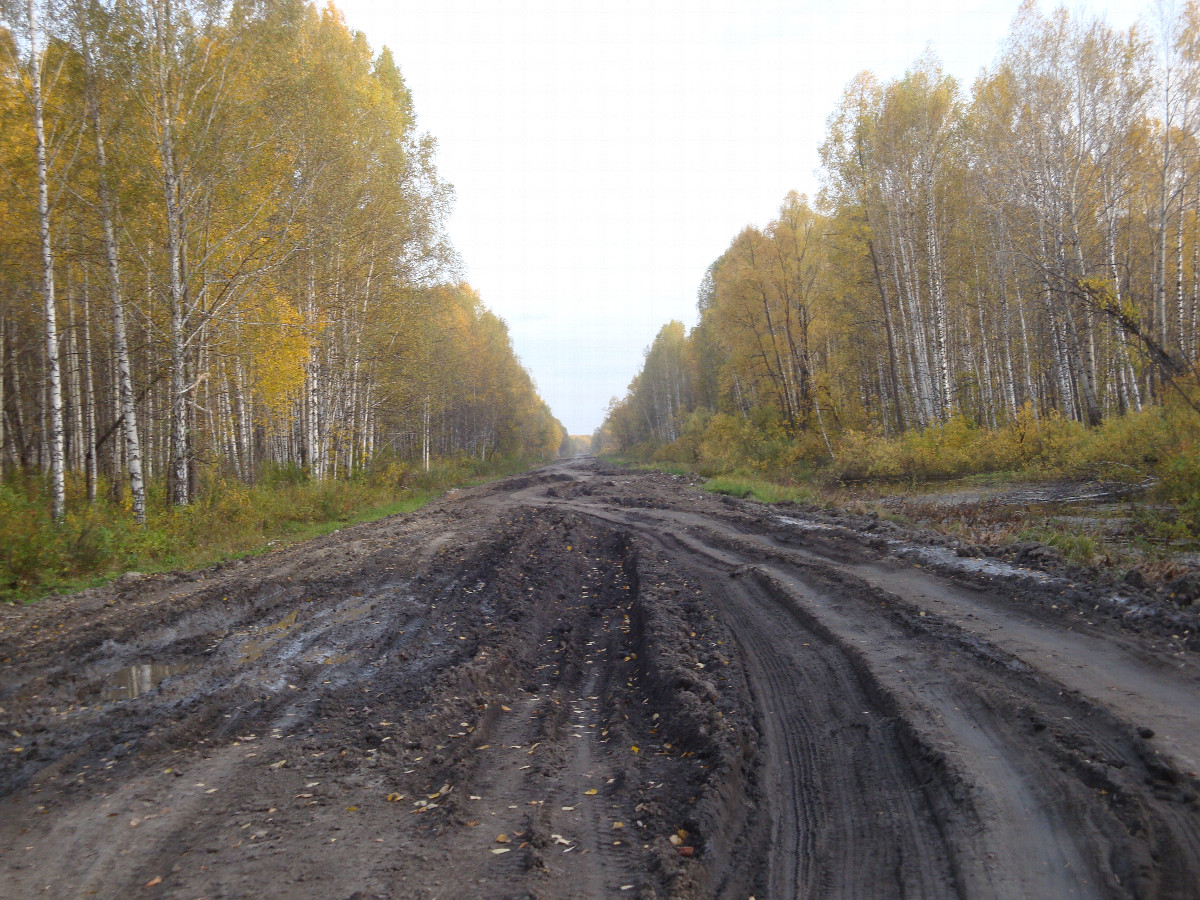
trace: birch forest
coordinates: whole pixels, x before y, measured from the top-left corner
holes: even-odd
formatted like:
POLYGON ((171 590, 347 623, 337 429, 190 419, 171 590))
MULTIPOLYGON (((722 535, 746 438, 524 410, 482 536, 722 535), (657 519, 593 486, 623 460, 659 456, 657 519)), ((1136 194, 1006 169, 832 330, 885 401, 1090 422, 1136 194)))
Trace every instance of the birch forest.
POLYGON ((980 430, 1053 417, 1089 425, 1168 401, 1195 409, 1200 305, 1200 6, 1158 7, 1129 31, 1116 31, 1101 19, 1027 4, 1020 9, 998 59, 968 89, 944 73, 933 55, 924 55, 900 78, 885 82, 864 71, 851 82, 827 120, 818 197, 789 194, 766 227, 745 227, 705 273, 699 292, 699 324, 689 332, 677 321, 662 328, 626 396, 612 403, 598 445, 619 449, 675 443, 777 439, 812 460, 829 460, 854 439, 887 438, 956 421, 980 430))
POLYGON ((442 229, 452 191, 434 169, 434 140, 417 129, 411 94, 390 51, 374 52, 361 33, 351 32, 335 9, 292 0, 3 0, 0 32, 0 474, 45 473, 55 518, 62 517, 69 484, 93 500, 99 491, 122 497, 140 520, 155 485, 166 504, 195 502, 210 474, 252 483, 267 466, 300 468, 313 479, 339 479, 397 460, 418 470, 439 458, 543 457, 555 454, 564 434, 513 352, 506 327, 456 275, 456 259, 442 229))

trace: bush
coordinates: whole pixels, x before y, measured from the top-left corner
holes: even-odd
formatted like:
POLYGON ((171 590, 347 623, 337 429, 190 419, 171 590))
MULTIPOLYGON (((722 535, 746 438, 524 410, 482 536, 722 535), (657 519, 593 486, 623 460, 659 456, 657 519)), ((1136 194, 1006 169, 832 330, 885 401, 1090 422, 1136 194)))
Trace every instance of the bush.
POLYGON ((1160 492, 1177 506, 1178 512, 1175 524, 1175 531, 1180 538, 1192 541, 1200 539, 1200 442, 1188 440, 1182 443, 1177 451, 1163 468, 1160 492))
POLYGON ((19 484, 0 484, 0 592, 7 590, 19 591, 37 585, 43 572, 59 570, 62 564, 62 550, 60 541, 52 538, 50 516, 37 491, 24 489, 19 484))

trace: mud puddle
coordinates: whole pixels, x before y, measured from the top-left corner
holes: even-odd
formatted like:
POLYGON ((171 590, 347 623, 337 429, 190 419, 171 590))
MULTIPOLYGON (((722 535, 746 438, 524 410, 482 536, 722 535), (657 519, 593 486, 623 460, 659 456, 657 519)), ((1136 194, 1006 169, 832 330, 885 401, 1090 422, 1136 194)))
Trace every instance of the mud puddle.
POLYGON ((962 556, 955 551, 944 547, 922 546, 899 540, 888 540, 888 545, 894 554, 902 558, 916 561, 928 565, 933 565, 969 574, 1020 579, 1029 579, 1040 584, 1048 584, 1055 580, 1052 577, 1036 570, 1013 565, 989 558, 962 556))
POLYGON ((83 703, 98 699, 105 702, 133 699, 148 693, 158 687, 161 682, 171 676, 185 672, 191 668, 191 663, 141 663, 128 666, 104 678, 98 687, 93 684, 86 690, 79 692, 77 699, 83 703))
POLYGON ((1094 506, 1117 504, 1142 498, 1157 485, 1158 479, 1149 478, 1137 483, 1079 481, 1063 480, 1046 483, 1033 483, 988 487, 947 487, 946 489, 879 498, 879 502, 888 507, 901 507, 909 504, 952 507, 985 504, 1012 506, 1035 506, 1056 504, 1094 506))
MULTIPOLYGON (((923 564, 941 567, 964 573, 994 577, 1022 578, 1045 584, 1053 580, 1050 576, 1035 570, 984 557, 963 556, 948 547, 924 546, 906 540, 890 539, 885 542, 889 552, 895 556, 923 564)), ((856 530, 841 525, 792 516, 776 516, 777 521, 801 531, 847 535, 859 535, 856 530)))

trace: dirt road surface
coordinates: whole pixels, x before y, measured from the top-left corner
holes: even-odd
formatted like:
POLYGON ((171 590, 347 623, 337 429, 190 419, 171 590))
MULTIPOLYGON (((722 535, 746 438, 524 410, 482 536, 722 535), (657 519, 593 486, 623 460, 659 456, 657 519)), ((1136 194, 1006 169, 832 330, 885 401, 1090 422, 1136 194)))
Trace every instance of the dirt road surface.
POLYGON ((623 471, 585 458, 450 495, 415 514, 355 527, 263 557, 185 575, 127 577, 108 587, 0 613, 0 897, 121 898, 823 898, 1200 898, 1200 676, 1195 615, 1097 572, 1069 568, 1039 546, 985 552, 866 517, 794 506, 773 507, 704 494, 671 475, 623 471))

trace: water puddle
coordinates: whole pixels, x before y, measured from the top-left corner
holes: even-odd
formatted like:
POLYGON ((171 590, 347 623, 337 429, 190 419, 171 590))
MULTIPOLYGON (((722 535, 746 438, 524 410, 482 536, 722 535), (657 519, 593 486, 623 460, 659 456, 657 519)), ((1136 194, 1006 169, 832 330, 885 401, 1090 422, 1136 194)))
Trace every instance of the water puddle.
POLYGON ((100 699, 104 701, 112 701, 136 698, 156 688, 162 680, 170 676, 184 671, 189 667, 184 664, 172 664, 146 663, 129 666, 110 675, 105 678, 100 689, 100 699))
POLYGON ((804 531, 826 531, 845 532, 849 530, 843 526, 806 519, 783 516, 777 516, 777 521, 794 527, 804 531))
POLYGON ((888 541, 895 553, 904 558, 917 560, 926 564, 933 564, 965 572, 984 575, 1031 579, 1040 583, 1046 583, 1052 580, 1050 576, 1038 571, 1013 565, 988 558, 964 557, 958 556, 955 551, 940 547, 922 547, 913 545, 903 541, 888 541))

